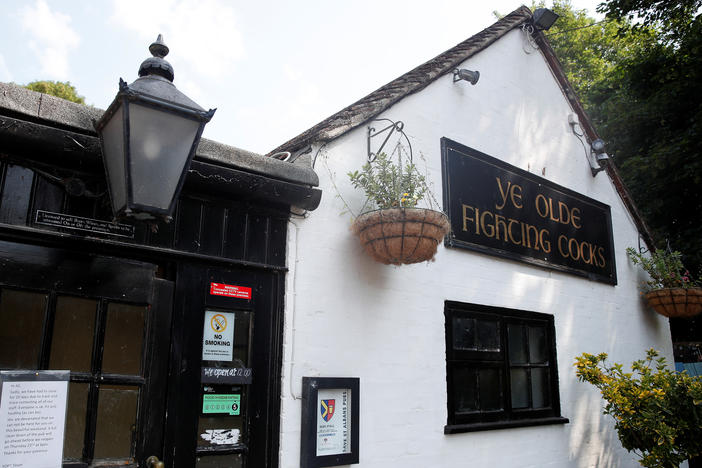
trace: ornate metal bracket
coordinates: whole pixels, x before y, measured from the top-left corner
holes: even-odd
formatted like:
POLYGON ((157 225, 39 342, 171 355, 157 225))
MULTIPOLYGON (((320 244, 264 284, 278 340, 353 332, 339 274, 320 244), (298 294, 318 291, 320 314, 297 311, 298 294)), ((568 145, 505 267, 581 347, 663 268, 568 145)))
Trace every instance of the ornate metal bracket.
MULTIPOLYGON (((379 153, 381 153, 388 141, 395 131, 397 131, 407 138, 403 131, 404 123, 400 121, 395 122, 389 119, 377 119, 373 122, 383 121, 390 122, 390 125, 378 130, 371 126, 368 127, 367 140, 367 150, 368 162, 373 162, 379 153), (371 152, 371 139, 385 132, 388 132, 384 140, 376 152, 371 152)), ((411 159, 411 151, 410 153, 410 161, 411 159)))

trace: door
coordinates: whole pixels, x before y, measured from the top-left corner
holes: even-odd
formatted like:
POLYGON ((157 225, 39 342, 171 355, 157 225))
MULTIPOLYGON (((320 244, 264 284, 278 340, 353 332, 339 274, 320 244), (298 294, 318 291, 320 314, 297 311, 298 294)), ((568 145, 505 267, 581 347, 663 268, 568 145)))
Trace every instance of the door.
POLYGON ((170 338, 173 284, 156 276, 157 267, 152 264, 59 249, 0 241, 0 369, 66 369, 71 371, 64 443, 64 466, 140 466, 150 454, 162 458, 163 436, 165 424, 165 400, 170 338))
POLYGON ((252 268, 216 268, 206 265, 179 265, 174 320, 174 348, 179 351, 180 371, 170 385, 178 390, 169 401, 169 414, 177 413, 177 422, 170 419, 166 443, 170 453, 165 454, 166 465, 177 468, 275 468, 278 463, 278 444, 280 409, 280 388, 282 349, 282 315, 283 273, 252 268))

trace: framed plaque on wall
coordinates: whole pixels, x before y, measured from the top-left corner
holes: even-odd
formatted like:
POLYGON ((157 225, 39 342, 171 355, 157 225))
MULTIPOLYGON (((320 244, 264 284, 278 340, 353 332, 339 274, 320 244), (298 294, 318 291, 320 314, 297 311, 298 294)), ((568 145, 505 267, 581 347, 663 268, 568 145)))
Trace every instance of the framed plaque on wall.
POLYGON ((303 377, 301 432, 301 468, 312 468, 354 464, 359 462, 359 394, 360 378, 324 377, 303 377))

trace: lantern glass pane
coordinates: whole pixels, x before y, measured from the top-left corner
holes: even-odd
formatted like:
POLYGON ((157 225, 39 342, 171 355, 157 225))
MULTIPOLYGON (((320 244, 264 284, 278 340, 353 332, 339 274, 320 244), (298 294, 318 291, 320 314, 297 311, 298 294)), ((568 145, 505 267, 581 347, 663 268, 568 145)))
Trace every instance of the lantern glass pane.
POLYGON ((120 105, 118 109, 104 128, 102 132, 104 148, 104 163, 106 166, 109 179, 111 197, 114 211, 116 212, 123 208, 126 204, 126 187, 125 168, 123 106, 120 105))
POLYGON ((169 208, 201 122, 171 113, 132 103, 130 107, 130 171, 132 183, 132 203, 139 204, 165 210, 169 208))

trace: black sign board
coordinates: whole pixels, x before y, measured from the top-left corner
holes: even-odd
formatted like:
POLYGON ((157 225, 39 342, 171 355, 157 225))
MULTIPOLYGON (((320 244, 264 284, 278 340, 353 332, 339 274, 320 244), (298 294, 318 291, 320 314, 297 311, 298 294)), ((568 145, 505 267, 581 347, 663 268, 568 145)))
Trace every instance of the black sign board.
POLYGON ((452 231, 447 240, 447 246, 464 248, 502 257, 518 260, 612 284, 617 282, 610 208, 609 206, 446 138, 442 138, 442 158, 444 205, 451 222, 452 231))

